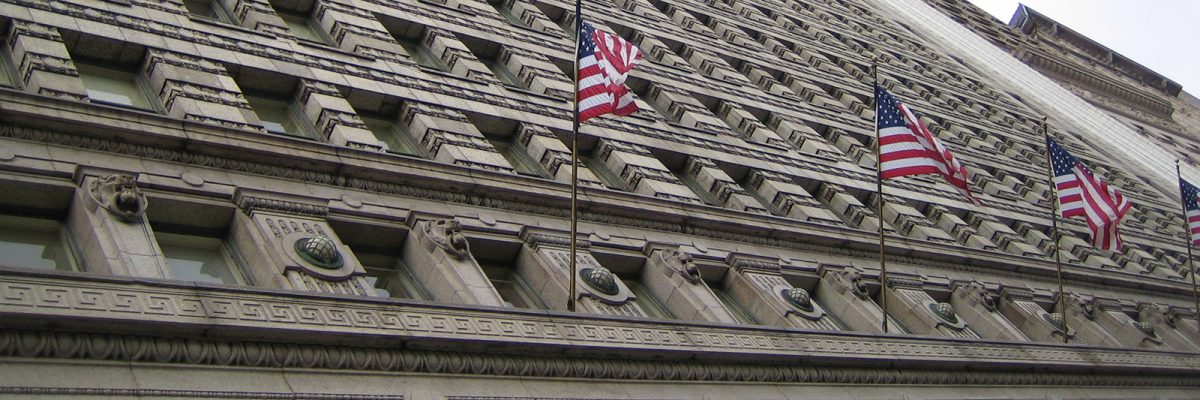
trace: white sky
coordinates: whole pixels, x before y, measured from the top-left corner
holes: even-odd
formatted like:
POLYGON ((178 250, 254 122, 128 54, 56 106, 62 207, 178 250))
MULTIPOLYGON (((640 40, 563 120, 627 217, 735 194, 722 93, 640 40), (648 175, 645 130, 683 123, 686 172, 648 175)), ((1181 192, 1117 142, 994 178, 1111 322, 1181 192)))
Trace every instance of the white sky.
MULTIPOLYGON (((1182 85, 1185 92, 1200 96, 1200 22, 1200 0, 1023 0, 1024 4, 1061 24, 1182 85)), ((1005 23, 1009 22, 1018 5, 1018 1, 1004 0, 969 0, 1005 23)))

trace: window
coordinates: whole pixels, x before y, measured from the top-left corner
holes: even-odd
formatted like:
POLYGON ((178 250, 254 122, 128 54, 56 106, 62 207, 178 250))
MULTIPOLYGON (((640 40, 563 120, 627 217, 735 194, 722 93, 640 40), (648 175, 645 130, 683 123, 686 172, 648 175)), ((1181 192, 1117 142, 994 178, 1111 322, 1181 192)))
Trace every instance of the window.
POLYGON ((146 110, 155 110, 151 102, 148 88, 138 74, 126 69, 118 69, 111 66, 104 66, 89 61, 73 60, 89 97, 92 102, 146 110))
POLYGON ((155 236, 170 269, 172 277, 177 280, 234 285, 246 285, 246 280, 243 276, 234 255, 221 239, 201 236, 160 232, 156 232, 155 236))
POLYGON ((642 283, 634 279, 622 276, 622 281, 637 298, 635 302, 649 317, 660 319, 670 319, 674 318, 672 314, 652 295, 642 283))
POLYGON ((13 73, 11 57, 7 51, 0 50, 0 86, 17 87, 17 76, 13 73))
POLYGON ((540 165, 535 162, 523 149, 520 145, 514 144, 508 141, 489 137, 488 140, 499 153, 505 158, 518 174, 539 177, 546 177, 548 174, 544 172, 540 165))
POLYGON ((231 21, 227 13, 217 0, 184 0, 184 5, 191 16, 227 23, 231 21))
POLYGON ((549 309, 544 303, 530 288, 523 278, 511 268, 493 265, 480 264, 485 274, 507 305, 518 308, 549 309))
POLYGON ((296 38, 329 46, 332 42, 324 32, 324 31, 312 23, 312 18, 308 15, 289 10, 277 9, 276 10, 281 19, 287 24, 289 30, 296 38))
POLYGON ((49 270, 71 271, 76 269, 74 255, 65 232, 57 221, 45 219, 0 215, 0 262, 0 266, 49 270))
POLYGON ((517 16, 516 16, 511 7, 511 5, 506 5, 504 0, 487 0, 488 4, 492 6, 509 24, 528 27, 528 25, 517 16))
POLYGON ((261 121, 264 128, 271 133, 311 139, 315 137, 308 125, 298 111, 293 109, 289 102, 279 97, 267 95, 246 93, 245 97, 261 121))
POLYGON ((415 143, 415 139, 401 125, 396 123, 393 119, 381 116, 360 113, 359 115, 368 128, 374 135, 376 139, 386 144, 389 152, 419 157, 424 157, 424 152, 420 146, 415 143))
POLYGON ((356 251, 355 256, 364 267, 367 273, 366 279, 375 289, 376 294, 380 297, 387 297, 425 300, 430 299, 426 291, 413 276, 407 266, 400 258, 396 257, 376 254, 362 253, 356 251))

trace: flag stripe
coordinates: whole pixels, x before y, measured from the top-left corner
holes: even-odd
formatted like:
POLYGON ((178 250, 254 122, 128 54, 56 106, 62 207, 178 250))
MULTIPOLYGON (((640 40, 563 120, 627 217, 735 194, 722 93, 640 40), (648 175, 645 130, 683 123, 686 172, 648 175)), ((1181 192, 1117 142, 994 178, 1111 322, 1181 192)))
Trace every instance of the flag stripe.
POLYGON ((972 203, 979 204, 978 200, 970 193, 967 169, 928 131, 913 112, 880 86, 875 85, 875 93, 880 169, 880 179, 889 179, 912 175, 931 174, 940 174, 972 203))
POLYGON ((1061 216, 1065 218, 1080 216, 1084 217, 1091 231, 1093 245, 1100 249, 1110 251, 1120 251, 1122 244, 1119 233, 1119 222, 1132 205, 1114 188, 1101 180, 1051 138, 1047 138, 1047 147, 1050 155, 1061 216))
POLYGON ((639 49, 619 36, 595 29, 591 24, 583 22, 579 33, 578 76, 579 91, 577 95, 580 122, 605 114, 626 115, 636 112, 637 107, 632 94, 624 85, 630 71, 643 57, 639 49))

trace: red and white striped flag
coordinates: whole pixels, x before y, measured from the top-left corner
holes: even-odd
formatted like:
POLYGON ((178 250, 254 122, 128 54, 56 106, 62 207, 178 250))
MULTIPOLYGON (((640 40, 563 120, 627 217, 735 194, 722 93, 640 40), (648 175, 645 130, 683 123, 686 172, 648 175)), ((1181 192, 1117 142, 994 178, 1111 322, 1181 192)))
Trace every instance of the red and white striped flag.
POLYGON ((1188 234, 1194 245, 1200 246, 1200 203, 1197 202, 1200 200, 1200 188, 1181 178, 1179 178, 1181 197, 1186 213, 1188 234))
POLYGON ((632 94, 625 85, 628 74, 642 58, 642 52, 635 46, 617 35, 594 29, 590 23, 583 22, 579 33, 578 68, 578 117, 580 122, 608 113, 619 115, 628 115, 638 110, 632 94))
POLYGON ((1084 215, 1092 232, 1092 242, 1095 247, 1108 251, 1119 251, 1122 244, 1119 233, 1118 224, 1132 205, 1114 188, 1093 175, 1089 170, 1051 138, 1047 137, 1047 145, 1051 160, 1061 216, 1065 218, 1084 215))
POLYGON ((940 174, 974 204, 980 203, 971 193, 968 184, 968 171, 931 133, 919 120, 913 112, 876 83, 875 95, 880 152, 880 171, 882 180, 912 175, 931 174, 940 174))

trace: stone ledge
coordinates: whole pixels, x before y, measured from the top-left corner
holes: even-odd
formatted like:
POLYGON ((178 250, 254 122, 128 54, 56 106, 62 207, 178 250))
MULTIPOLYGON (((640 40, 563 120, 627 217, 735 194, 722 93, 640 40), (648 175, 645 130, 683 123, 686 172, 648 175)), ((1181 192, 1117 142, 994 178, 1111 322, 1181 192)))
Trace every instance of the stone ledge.
MULTIPOLYGON (((1096 370, 1135 375, 1196 375, 1200 368, 1200 354, 1034 343, 1020 343, 919 336, 873 335, 850 332, 819 332, 761 326, 736 326, 619 318, 554 312, 436 304, 422 302, 321 295, 143 279, 9 271, 0 275, 0 313, 6 333, 0 334, 0 354, 51 357, 108 357, 118 350, 152 360, 163 357, 180 362, 192 362, 187 344, 197 339, 216 348, 192 355, 198 357, 279 357, 298 350, 292 344, 312 344, 319 350, 347 344, 396 352, 418 349, 439 353, 471 351, 470 357, 556 357, 567 363, 615 357, 631 362, 684 363, 695 361, 712 363, 710 369, 729 363, 769 370, 831 365, 860 368, 947 369, 961 368, 993 372, 1037 370, 1077 373, 1096 370), (132 340, 128 345, 98 353, 80 348, 87 343, 121 343, 127 339, 67 343, 93 334, 44 332, 39 330, 65 328, 80 332, 103 332, 132 340), (254 343, 263 347, 251 352, 240 347, 254 343), (31 346, 27 339, 43 341, 43 345, 31 346)), ((382 362, 377 356, 361 355, 365 361, 382 362)), ((356 346, 340 358, 356 354, 356 346)), ((204 361, 225 364, 233 361, 204 361)))

